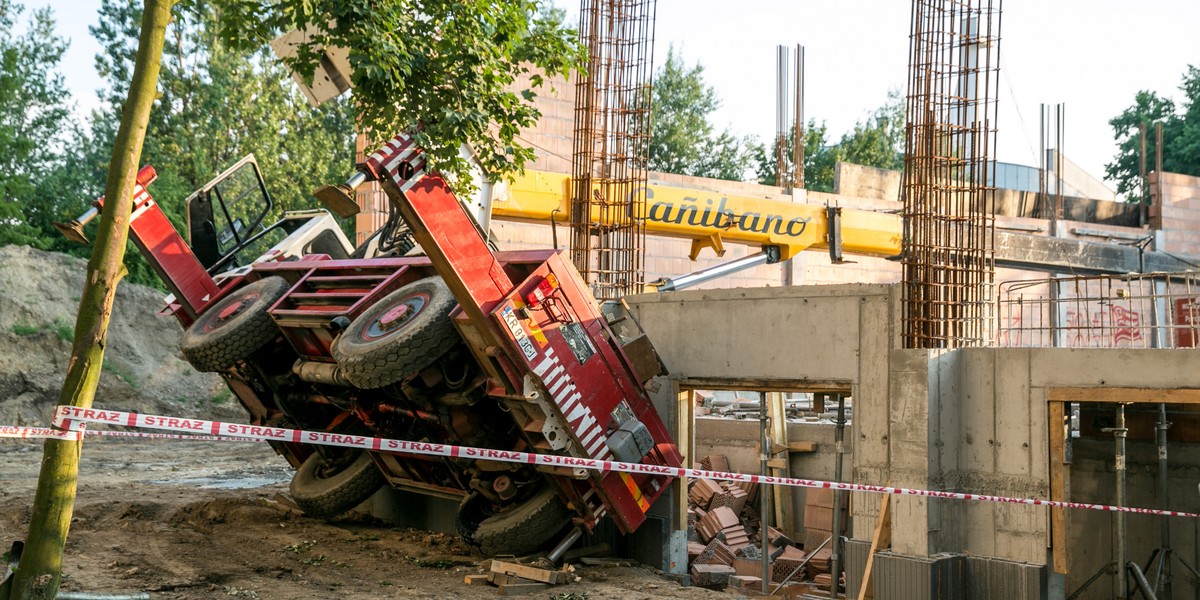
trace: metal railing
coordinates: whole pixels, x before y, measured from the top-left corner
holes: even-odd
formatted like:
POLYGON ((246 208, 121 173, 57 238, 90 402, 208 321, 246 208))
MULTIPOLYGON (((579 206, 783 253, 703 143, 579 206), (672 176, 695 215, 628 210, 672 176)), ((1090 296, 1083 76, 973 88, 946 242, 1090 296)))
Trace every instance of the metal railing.
POLYGON ((1200 346, 1200 271, 1192 272, 1097 276, 1011 281, 998 286, 997 301, 996 345, 1002 347, 1129 348, 1194 348, 1200 346))

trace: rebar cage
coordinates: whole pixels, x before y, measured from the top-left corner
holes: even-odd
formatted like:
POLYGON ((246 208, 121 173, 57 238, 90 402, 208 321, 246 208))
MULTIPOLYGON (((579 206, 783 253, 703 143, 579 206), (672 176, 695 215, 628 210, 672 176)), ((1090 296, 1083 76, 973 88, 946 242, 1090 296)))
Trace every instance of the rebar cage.
POLYGON ((904 206, 904 343, 908 348, 947 348, 986 345, 993 303, 990 293, 994 275, 994 199, 995 161, 991 158, 995 143, 999 58, 1000 2, 991 0, 913 0, 902 195, 904 206))
POLYGON ((999 285, 997 294, 996 345, 1002 347, 1129 348, 1194 348, 1200 345, 1200 271, 1098 276, 1009 281, 999 285))
POLYGON ((642 291, 644 282, 647 155, 649 143, 655 0, 581 0, 580 35, 589 52, 589 69, 578 78, 574 119, 573 188, 570 216, 572 262, 590 285, 596 298, 611 299, 642 291))

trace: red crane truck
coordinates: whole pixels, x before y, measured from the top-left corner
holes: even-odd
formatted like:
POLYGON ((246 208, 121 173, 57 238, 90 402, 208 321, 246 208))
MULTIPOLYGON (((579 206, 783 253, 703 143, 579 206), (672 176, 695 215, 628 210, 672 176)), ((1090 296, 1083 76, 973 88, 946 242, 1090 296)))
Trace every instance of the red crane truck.
MULTIPOLYGON (((646 338, 619 305, 599 307, 579 274, 559 250, 500 252, 491 250, 480 228, 407 135, 400 134, 372 154, 346 184, 321 188, 316 195, 336 210, 348 204, 354 187, 367 180, 380 181, 394 211, 387 224, 362 248, 352 249, 326 211, 291 214, 268 228, 261 223, 271 202, 252 158, 239 163, 188 198, 190 248, 170 224, 147 190, 156 175, 150 166, 139 172, 130 235, 172 292, 164 310, 184 324, 181 352, 197 370, 219 373, 248 412, 251 423, 483 448, 477 457, 458 460, 277 442, 273 447, 297 468, 290 491, 305 512, 317 518, 341 513, 361 503, 383 485, 457 500, 459 533, 486 553, 529 554, 561 538, 554 556, 608 515, 623 534, 637 530, 651 504, 666 491, 670 477, 537 466, 490 460, 515 450, 678 467, 682 458, 643 386, 660 365, 646 338), (403 255, 416 242, 423 255, 403 255)), ((103 197, 81 218, 59 228, 71 238, 82 239, 82 226, 103 209, 103 197)))

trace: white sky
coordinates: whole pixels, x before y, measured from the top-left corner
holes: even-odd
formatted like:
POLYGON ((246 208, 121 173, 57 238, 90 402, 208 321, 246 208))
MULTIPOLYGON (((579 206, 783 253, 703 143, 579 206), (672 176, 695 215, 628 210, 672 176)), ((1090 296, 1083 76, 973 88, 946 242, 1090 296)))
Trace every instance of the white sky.
MULTIPOLYGON (((1178 100, 1180 80, 1188 64, 1200 66, 1200 0, 1010 0, 1003 2, 998 160, 1037 165, 1038 103, 1066 103, 1064 154, 1094 176, 1102 177, 1104 164, 1113 158, 1116 147, 1107 121, 1132 104, 1137 90, 1151 90, 1178 100)), ((826 121, 833 141, 885 101, 889 89, 905 90, 911 4, 910 0, 658 0, 655 65, 661 65, 672 43, 688 63, 699 62, 724 103, 714 118, 716 126, 770 140, 774 130, 775 46, 802 44, 806 47, 806 117, 826 121)), ((60 33, 72 41, 62 70, 83 114, 96 105, 95 91, 101 84, 92 60, 98 48, 86 28, 96 22, 99 0, 27 0, 27 7, 53 6, 60 33)), ((554 0, 558 4, 578 11, 576 0, 554 0)))

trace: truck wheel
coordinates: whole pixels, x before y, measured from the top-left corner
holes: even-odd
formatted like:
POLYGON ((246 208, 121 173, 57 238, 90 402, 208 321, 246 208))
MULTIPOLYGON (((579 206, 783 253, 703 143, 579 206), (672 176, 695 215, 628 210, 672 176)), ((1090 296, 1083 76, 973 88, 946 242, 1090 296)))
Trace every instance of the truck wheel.
POLYGON ((430 277, 410 283, 386 296, 359 316, 341 333, 332 346, 331 353, 348 381, 360 388, 378 388, 410 377, 432 365, 460 341, 449 315, 457 303, 446 284, 438 277, 430 277))
POLYGON ((507 510, 478 520, 480 504, 486 504, 486 500, 475 494, 470 495, 460 504, 458 518, 458 530, 469 541, 477 545, 485 555, 510 554, 517 556, 527 555, 541 548, 568 524, 570 515, 551 484, 545 482, 526 500, 507 510))
POLYGON ((279 330, 267 312, 268 308, 281 298, 290 286, 282 277, 267 277, 236 290, 213 306, 204 311, 182 336, 180 348, 184 356, 199 372, 218 372, 224 370, 250 355, 274 339, 279 334, 279 330))
POLYGON ((296 471, 290 485, 291 496, 307 517, 328 518, 344 513, 365 501, 386 483, 384 478, 366 450, 347 450, 333 452, 329 458, 319 452, 314 452, 296 471))

